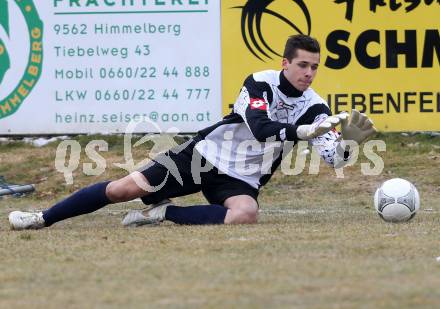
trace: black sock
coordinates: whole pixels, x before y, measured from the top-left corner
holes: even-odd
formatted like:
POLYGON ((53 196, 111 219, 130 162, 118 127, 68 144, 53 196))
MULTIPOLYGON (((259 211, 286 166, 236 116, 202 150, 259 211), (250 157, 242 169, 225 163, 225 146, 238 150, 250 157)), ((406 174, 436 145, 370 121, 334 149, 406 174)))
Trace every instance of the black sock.
POLYGON ((98 183, 82 189, 73 194, 64 200, 56 204, 52 207, 44 211, 43 212, 43 218, 47 227, 59 221, 76 216, 92 212, 97 210, 111 203, 111 202, 106 195, 106 188, 110 181, 106 182, 98 183))
POLYGON ((199 206, 180 207, 174 206, 168 206, 165 215, 165 219, 173 222, 179 224, 193 225, 212 224, 223 224, 226 215, 227 209, 226 207, 219 205, 201 205, 199 206))

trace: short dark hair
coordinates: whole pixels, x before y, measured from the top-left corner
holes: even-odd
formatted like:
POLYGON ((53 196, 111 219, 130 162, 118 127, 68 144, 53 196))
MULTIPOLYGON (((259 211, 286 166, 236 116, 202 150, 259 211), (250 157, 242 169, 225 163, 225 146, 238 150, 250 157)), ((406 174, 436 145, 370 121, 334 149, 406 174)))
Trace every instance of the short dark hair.
POLYGON ((320 44, 316 39, 307 35, 299 34, 290 36, 286 42, 284 53, 282 56, 290 61, 297 56, 297 50, 300 49, 305 50, 309 52, 316 53, 320 53, 320 44))

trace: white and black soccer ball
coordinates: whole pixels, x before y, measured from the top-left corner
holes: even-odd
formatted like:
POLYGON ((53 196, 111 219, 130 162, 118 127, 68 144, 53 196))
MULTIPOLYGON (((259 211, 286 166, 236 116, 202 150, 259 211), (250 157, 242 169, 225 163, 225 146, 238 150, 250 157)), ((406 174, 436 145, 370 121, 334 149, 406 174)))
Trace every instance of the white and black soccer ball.
POLYGON ((420 207, 420 199, 418 191, 412 183, 404 179, 398 178, 394 178, 384 182, 376 191, 374 197, 374 202, 375 208, 381 218, 388 222, 402 222, 407 221, 413 218, 420 207))

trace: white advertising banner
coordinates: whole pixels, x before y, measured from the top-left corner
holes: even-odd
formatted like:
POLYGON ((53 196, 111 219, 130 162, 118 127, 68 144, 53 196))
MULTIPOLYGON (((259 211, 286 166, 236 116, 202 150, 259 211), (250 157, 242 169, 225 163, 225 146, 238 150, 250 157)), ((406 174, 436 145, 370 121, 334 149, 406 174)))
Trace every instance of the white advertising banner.
POLYGON ((130 121, 150 123, 137 127, 136 132, 152 132, 173 130, 181 132, 194 132, 221 119, 221 58, 220 35, 220 2, 204 0, 53 0, 49 1, 15 0, 0 0, 0 134, 46 134, 123 132, 130 121))

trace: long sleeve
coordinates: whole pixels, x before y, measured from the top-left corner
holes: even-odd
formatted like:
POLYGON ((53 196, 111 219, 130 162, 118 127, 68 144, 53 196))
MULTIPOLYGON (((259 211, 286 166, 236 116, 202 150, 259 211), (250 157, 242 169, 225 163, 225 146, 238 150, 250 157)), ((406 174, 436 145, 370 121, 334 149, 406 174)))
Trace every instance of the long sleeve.
POLYGON ((260 142, 264 142, 269 138, 274 137, 278 141, 286 141, 284 140, 294 141, 298 140, 296 132, 297 126, 292 124, 275 121, 271 120, 269 110, 269 104, 272 103, 273 95, 271 88, 266 82, 256 82, 251 74, 246 80, 234 105, 234 112, 241 116, 255 138, 260 142))

